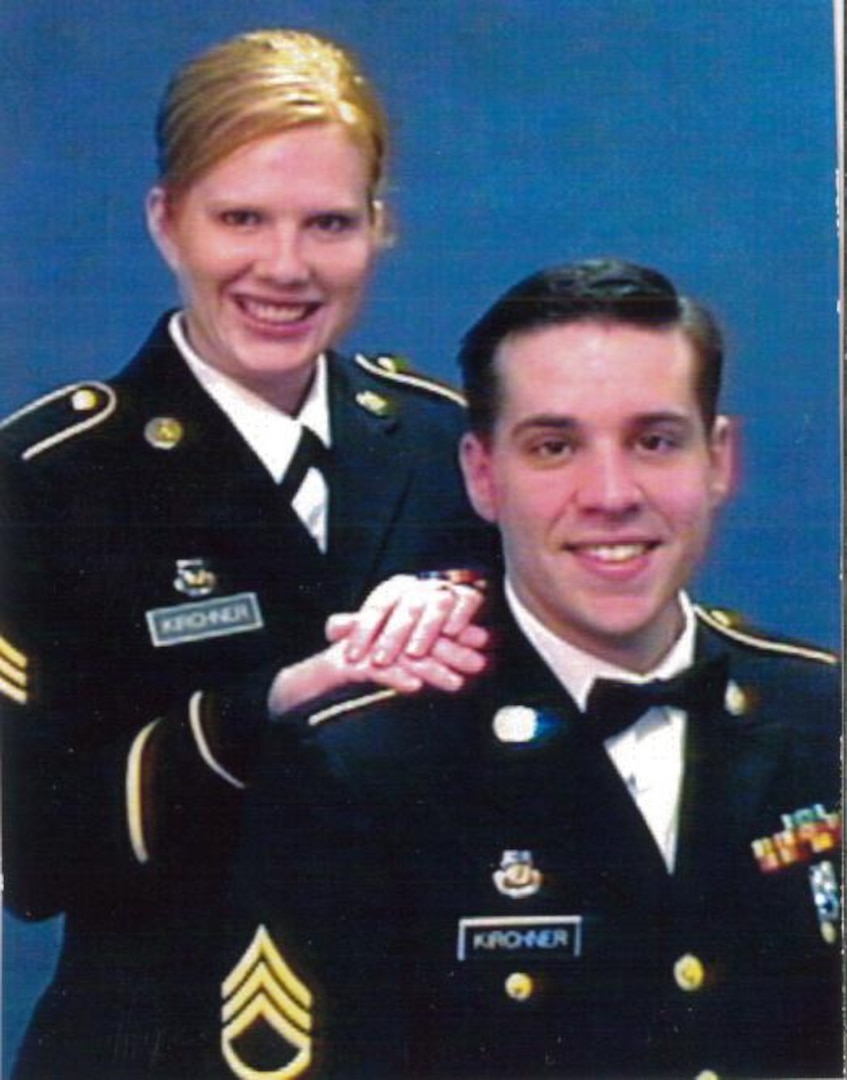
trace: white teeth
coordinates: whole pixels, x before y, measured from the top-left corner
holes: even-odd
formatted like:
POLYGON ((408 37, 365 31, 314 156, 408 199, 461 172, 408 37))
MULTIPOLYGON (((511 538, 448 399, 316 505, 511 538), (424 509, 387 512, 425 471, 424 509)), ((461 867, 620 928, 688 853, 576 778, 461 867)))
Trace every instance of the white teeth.
POLYGON ((591 556, 600 561, 610 563, 620 563, 643 555, 647 550, 647 544, 598 545, 589 547, 585 549, 591 556))
POLYGON ((259 320, 277 325, 284 325, 299 321, 307 315, 312 305, 306 304, 295 305, 291 304, 278 304, 248 299, 242 299, 241 303, 248 314, 259 320))

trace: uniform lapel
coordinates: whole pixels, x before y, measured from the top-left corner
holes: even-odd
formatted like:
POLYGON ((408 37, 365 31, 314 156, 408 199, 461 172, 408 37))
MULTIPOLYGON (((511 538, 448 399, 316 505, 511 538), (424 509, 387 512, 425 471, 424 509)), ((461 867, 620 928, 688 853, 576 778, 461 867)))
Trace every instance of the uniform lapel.
POLYGON ((334 566, 342 568, 348 580, 368 580, 377 564, 391 524, 396 520, 407 489, 418 448, 410 447, 402 415, 387 394, 384 398, 365 388, 352 366, 333 356, 329 366, 329 386, 333 453, 330 477, 329 557, 334 566))
POLYGON ((500 671, 485 702, 480 720, 484 740, 488 735, 490 768, 483 780, 489 791, 488 802, 507 830, 519 826, 513 842, 519 847, 520 834, 545 836, 562 861, 562 872, 569 878, 572 868, 580 868, 571 886, 575 894, 607 897, 610 902, 640 902, 666 888, 668 876, 665 865, 643 818, 602 745, 582 737, 578 727, 584 722, 575 703, 509 618, 503 629, 500 671), (503 706, 528 705, 558 718, 558 734, 535 749, 496 747, 490 737, 493 716, 503 706))
MULTIPOLYGON (((681 886, 689 886, 696 890, 705 890, 716 869, 731 853, 747 855, 752 836, 747 834, 760 813, 783 755, 784 735, 779 725, 771 724, 758 708, 757 695, 730 649, 729 654, 727 701, 734 697, 745 704, 733 711, 723 701, 708 714, 689 720, 686 740, 685 771, 680 811, 676 876, 681 886)), ((701 627, 698 631, 698 659, 708 659, 728 650, 701 627)))
POLYGON ((295 591, 300 580, 322 582, 324 558, 288 502, 281 498, 277 484, 229 419, 197 382, 169 337, 166 316, 116 383, 130 437, 138 448, 139 467, 135 470, 150 495, 139 503, 147 519, 152 512, 163 527, 190 537, 196 533, 197 550, 186 550, 185 556, 205 554, 204 544, 211 535, 241 565, 246 559, 262 567, 262 574, 275 596, 295 591), (154 433, 163 421, 170 424, 171 444, 158 443, 154 433))

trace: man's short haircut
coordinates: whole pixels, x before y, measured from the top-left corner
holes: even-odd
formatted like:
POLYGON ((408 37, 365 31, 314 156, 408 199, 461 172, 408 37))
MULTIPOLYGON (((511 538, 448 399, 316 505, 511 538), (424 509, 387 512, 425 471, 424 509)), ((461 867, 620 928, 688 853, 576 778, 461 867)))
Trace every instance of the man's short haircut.
POLYGON ((715 318, 704 306, 678 293, 672 282, 660 272, 615 258, 602 258, 544 269, 526 278, 503 294, 464 336, 459 354, 471 430, 480 435, 491 435, 500 405, 494 359, 499 346, 508 338, 550 326, 589 322, 621 324, 659 330, 680 330, 692 344, 697 362, 695 390, 707 432, 711 430, 717 413, 723 358, 723 337, 715 318))

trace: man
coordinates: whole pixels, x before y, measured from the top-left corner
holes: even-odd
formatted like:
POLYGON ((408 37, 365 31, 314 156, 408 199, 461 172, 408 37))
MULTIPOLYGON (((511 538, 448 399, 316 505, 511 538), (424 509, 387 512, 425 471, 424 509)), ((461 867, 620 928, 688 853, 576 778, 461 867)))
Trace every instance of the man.
POLYGON ((223 985, 222 1055, 234 1075, 474 1077, 788 1077, 841 1075, 838 926, 839 683, 834 658, 821 650, 761 635, 722 610, 697 606, 685 592, 733 479, 733 430, 717 407, 723 344, 714 320, 659 273, 620 261, 592 261, 538 273, 503 296, 466 336, 461 356, 472 427, 460 446, 465 482, 477 512, 501 530, 506 567, 495 669, 462 695, 397 700, 387 691, 312 714, 297 728, 279 727, 249 808, 240 891, 248 916, 223 985))

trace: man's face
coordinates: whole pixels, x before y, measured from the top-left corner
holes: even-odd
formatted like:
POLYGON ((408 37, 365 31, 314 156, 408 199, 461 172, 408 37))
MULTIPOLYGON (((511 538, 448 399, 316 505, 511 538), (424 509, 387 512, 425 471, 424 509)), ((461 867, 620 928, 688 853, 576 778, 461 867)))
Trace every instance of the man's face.
POLYGON ((714 512, 728 494, 732 473, 730 428, 723 416, 707 434, 695 394, 695 356, 691 345, 679 330, 657 330, 612 323, 584 322, 542 328, 506 338, 494 356, 500 391, 499 411, 490 440, 467 434, 461 448, 467 488, 478 513, 501 528, 508 577, 521 601, 553 632, 586 651, 633 670, 646 670, 660 660, 682 629, 678 593, 688 582, 707 545, 714 512))

